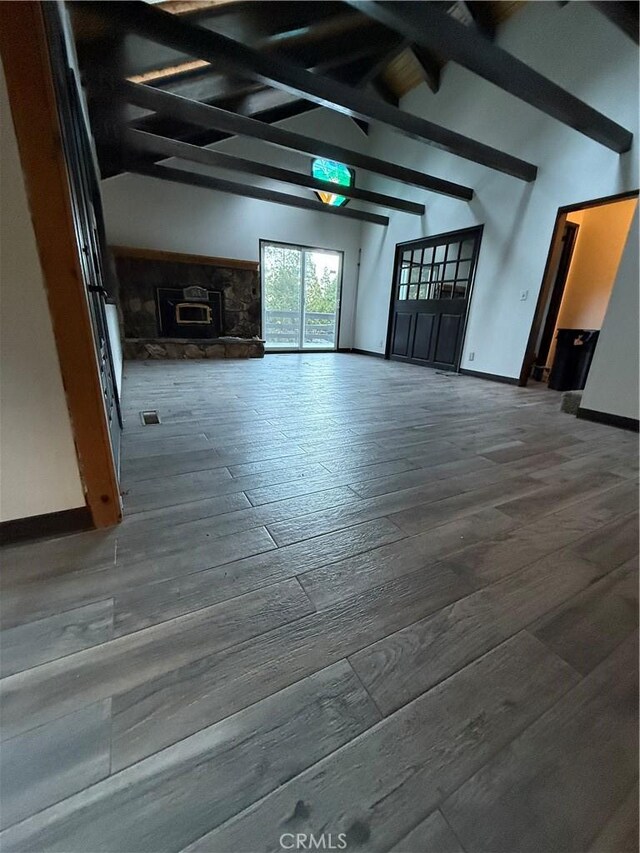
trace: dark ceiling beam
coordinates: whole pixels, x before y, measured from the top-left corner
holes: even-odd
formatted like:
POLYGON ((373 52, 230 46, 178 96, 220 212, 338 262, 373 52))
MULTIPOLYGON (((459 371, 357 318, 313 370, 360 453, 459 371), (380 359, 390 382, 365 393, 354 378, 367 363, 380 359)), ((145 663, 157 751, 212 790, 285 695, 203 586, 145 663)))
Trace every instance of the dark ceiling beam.
POLYGON ((316 201, 280 192, 212 177, 190 171, 151 164, 142 164, 126 157, 122 161, 122 170, 166 181, 186 184, 234 195, 302 209, 385 226, 389 224, 388 217, 351 208, 335 207, 316 201))
POLYGON ((481 33, 490 40, 494 40, 496 33, 496 26, 495 19, 492 13, 492 4, 483 0, 466 0, 465 5, 474 21, 474 24, 481 33))
POLYGON ((263 54, 231 39, 190 24, 139 0, 96 5, 108 7, 104 10, 110 22, 177 50, 184 51, 195 57, 209 61, 233 73, 246 74, 271 86, 289 91, 298 96, 352 117, 380 122, 408 136, 469 160, 526 181, 535 180, 537 167, 518 158, 401 110, 361 91, 310 72, 283 59, 263 54))
POLYGON ((473 196, 473 189, 360 153, 323 140, 317 140, 282 128, 269 125, 255 119, 231 113, 219 108, 186 99, 142 85, 125 82, 117 85, 115 92, 120 94, 127 101, 143 108, 169 116, 188 124, 204 126, 227 133, 254 138, 285 148, 332 159, 379 174, 397 181, 463 200, 470 200, 473 196))
POLYGON ((426 82, 433 93, 437 93, 440 85, 440 78, 441 66, 429 50, 419 45, 413 44, 411 49, 416 59, 420 65, 426 82))
POLYGON ((596 2, 592 0, 591 5, 595 8, 635 42, 637 45, 639 42, 639 5, 637 1, 631 2, 619 2, 616 0, 607 0, 607 2, 596 2))
POLYGON ((399 98, 390 86, 386 82, 380 74, 370 83, 373 90, 385 103, 397 108, 399 104, 399 98))
POLYGON ((126 148, 138 152, 151 153, 188 160, 209 166, 241 172, 303 187, 316 191, 329 191, 334 190, 343 196, 420 216, 425 212, 425 205, 355 187, 344 187, 315 179, 309 175, 227 154, 209 148, 205 148, 131 129, 124 129, 122 137, 126 148))
MULTIPOLYGON (((296 96, 282 90, 275 90, 260 83, 226 77, 211 69, 199 73, 164 79, 149 85, 181 96, 230 109, 243 115, 254 116, 275 108, 300 101, 296 96)), ((363 42, 357 38, 350 49, 327 58, 310 69, 317 73, 325 73, 348 82, 358 82, 375 65, 380 61, 380 43, 376 40, 363 42)), ((155 126, 155 116, 148 116, 135 122, 143 130, 173 136, 155 126)), ((396 45, 398 37, 388 33, 384 44, 388 55, 390 43, 396 45)), ((305 101, 308 109, 315 109, 316 105, 305 101)))
POLYGON ((370 66, 353 84, 359 88, 363 88, 378 77, 390 63, 400 55, 405 50, 408 45, 408 41, 402 37, 393 35, 391 38, 387 50, 379 55, 377 59, 372 62, 370 66))
MULTIPOLYGON (((400 37, 392 36, 387 49, 372 60, 367 61, 358 69, 349 68, 338 78, 350 85, 363 89, 373 82, 382 72, 406 47, 407 41, 400 37)), ((369 132, 369 123, 352 117, 353 121, 366 136, 369 132)), ((384 99, 390 102, 391 93, 387 93, 384 99)))
POLYGON ((439 2, 376 2, 372 0, 346 0, 349 4, 426 48, 438 50, 441 54, 558 120, 618 153, 627 152, 632 144, 632 133, 586 104, 484 37, 476 30, 458 22, 445 12, 439 2))
MULTIPOLYGON (((173 16, 262 50, 281 50, 326 39, 350 29, 362 28, 363 16, 341 3, 305 1, 297 3, 275 2, 264 3, 248 2, 227 4, 206 8, 201 13, 173 16)), ((101 42, 109 43, 118 38, 119 32, 110 24, 108 10, 80 3, 72 2, 69 6, 80 51, 90 56, 101 42)), ((122 70, 127 77, 149 72, 180 63, 191 58, 183 52, 152 44, 135 34, 127 38, 123 56, 124 61, 122 70)), ((379 27, 367 18, 365 30, 379 27)))

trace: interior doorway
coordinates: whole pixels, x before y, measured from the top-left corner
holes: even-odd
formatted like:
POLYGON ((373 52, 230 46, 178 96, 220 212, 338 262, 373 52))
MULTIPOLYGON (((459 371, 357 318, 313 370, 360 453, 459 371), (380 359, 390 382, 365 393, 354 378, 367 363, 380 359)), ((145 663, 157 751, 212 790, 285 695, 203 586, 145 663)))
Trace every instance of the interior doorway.
POLYGON ((276 352, 336 350, 338 343, 340 306, 343 259, 342 252, 296 245, 261 241, 261 267, 263 318, 263 334, 266 350, 276 352))
POLYGON ((386 356, 391 359, 454 371, 459 368, 467 316, 482 233, 481 226, 397 245, 388 330, 386 356))
POLYGON ((545 383, 553 390, 583 390, 604 319, 637 202, 638 191, 617 196, 584 202, 559 209, 551 242, 542 284, 519 380, 519 386, 526 386, 530 378, 545 383))

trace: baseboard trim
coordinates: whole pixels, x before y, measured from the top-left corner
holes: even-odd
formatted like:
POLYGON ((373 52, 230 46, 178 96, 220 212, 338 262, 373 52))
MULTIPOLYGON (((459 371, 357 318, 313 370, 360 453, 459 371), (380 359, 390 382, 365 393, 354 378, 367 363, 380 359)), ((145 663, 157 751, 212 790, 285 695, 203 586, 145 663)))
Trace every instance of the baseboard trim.
POLYGON ((635 432, 639 432, 639 423, 638 419, 631 418, 584 408, 580 407, 577 412, 577 418, 595 422, 635 432))
POLYGON ((517 385, 519 381, 517 377, 510 377, 471 370, 470 369, 460 368, 459 373, 470 376, 500 383, 512 385, 517 385))
POLYGON ((89 508, 85 506, 67 510, 1 522, 0 527, 0 544, 5 545, 27 540, 58 536, 92 529, 94 525, 89 508))
POLYGON ((365 350, 354 348, 349 350, 352 354, 356 354, 378 358, 385 359, 385 354, 372 351, 365 350))

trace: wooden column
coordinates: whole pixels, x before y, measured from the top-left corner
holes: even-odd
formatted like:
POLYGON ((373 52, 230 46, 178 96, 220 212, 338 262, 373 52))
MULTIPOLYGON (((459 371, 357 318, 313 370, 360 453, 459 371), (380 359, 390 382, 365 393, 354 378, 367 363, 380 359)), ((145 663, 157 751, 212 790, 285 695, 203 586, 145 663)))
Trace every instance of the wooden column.
POLYGON ((111 446, 87 297, 79 258, 66 165, 63 150, 42 7, 40 2, 0 2, 0 50, 30 209, 44 280, 86 501, 96 527, 110 526, 121 520, 121 505, 117 475, 111 446))

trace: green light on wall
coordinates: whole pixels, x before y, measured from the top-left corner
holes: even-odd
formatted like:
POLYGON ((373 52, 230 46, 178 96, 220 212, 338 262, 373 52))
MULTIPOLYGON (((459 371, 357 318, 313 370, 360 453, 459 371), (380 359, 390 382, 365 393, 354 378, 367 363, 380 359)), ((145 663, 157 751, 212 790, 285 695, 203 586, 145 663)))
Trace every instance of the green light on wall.
MULTIPOLYGON (((313 159, 312 166, 312 176, 317 179, 342 186, 352 186, 354 181, 354 176, 353 171, 343 164, 336 161, 323 158, 313 159)), ((342 206, 348 202, 348 198, 330 191, 316 191, 316 194, 323 203, 335 206, 342 206)))

